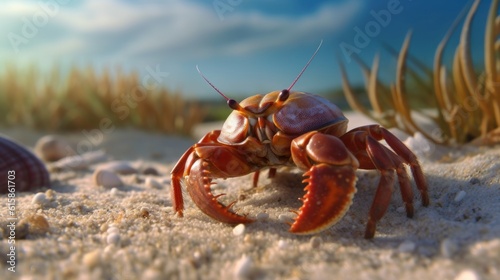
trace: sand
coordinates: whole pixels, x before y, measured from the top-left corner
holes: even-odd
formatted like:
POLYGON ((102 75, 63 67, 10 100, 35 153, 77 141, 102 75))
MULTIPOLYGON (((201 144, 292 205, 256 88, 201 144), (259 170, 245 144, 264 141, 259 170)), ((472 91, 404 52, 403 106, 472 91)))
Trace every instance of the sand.
MULTIPOLYGON (((85 170, 52 172, 52 189, 16 194, 16 209, 19 220, 15 242, 15 272, 10 271, 8 238, 0 239, 0 279, 385 279, 500 279, 500 147, 452 149, 433 145, 418 136, 403 140, 418 155, 428 181, 431 203, 430 207, 423 207, 415 194, 415 218, 406 218, 398 187, 394 193, 388 212, 378 224, 375 238, 369 241, 363 238, 367 216, 379 174, 374 171, 358 171, 357 191, 352 207, 340 222, 323 232, 310 236, 300 236, 289 233, 287 222, 295 215, 288 210, 299 208, 301 202, 297 198, 303 195, 300 172, 293 170, 279 172, 274 180, 262 176, 256 189, 251 187, 251 175, 221 181, 213 188, 215 193, 225 192, 224 202, 238 199, 235 210, 257 218, 256 223, 235 226, 219 223, 202 214, 186 195, 185 218, 176 217, 171 206, 169 172, 181 154, 196 141, 192 139, 151 133, 130 129, 120 129, 106 135, 103 141, 92 148, 104 150, 108 159, 89 165, 85 170), (96 168, 113 160, 121 160, 137 169, 138 173, 120 176, 126 185, 113 189, 95 186, 91 176, 96 168), (159 172, 158 176, 141 174, 140 170, 150 166, 159 172)), ((2 129, 3 133, 30 147, 44 134, 23 129, 2 129)), ((0 222, 7 237, 7 195, 0 197, 0 222)), ((74 145, 86 140, 82 132, 60 135, 74 145)), ((366 119, 350 114, 354 126, 366 123, 366 119)), ((197 129, 198 135, 214 126, 205 126, 197 129)))

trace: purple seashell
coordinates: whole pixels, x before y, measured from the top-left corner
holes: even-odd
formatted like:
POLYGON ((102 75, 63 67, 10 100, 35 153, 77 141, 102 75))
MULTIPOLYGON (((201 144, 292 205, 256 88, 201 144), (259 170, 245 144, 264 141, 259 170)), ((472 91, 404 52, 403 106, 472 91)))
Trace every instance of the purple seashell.
POLYGON ((50 177, 44 163, 31 152, 19 144, 0 135, 0 193, 29 191, 41 187, 50 187, 50 177))

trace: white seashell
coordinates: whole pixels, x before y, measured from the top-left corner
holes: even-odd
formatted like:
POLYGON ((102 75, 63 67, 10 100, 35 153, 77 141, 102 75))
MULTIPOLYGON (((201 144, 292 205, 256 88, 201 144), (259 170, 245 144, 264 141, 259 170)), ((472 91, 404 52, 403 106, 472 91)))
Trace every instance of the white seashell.
POLYGON ((234 236, 240 236, 244 234, 245 232, 245 228, 246 230, 245 224, 238 224, 238 225, 234 227, 232 231, 234 236))
POLYGON ((50 177, 44 163, 26 148, 10 139, 0 136, 0 181, 2 185, 0 188, 0 193, 15 192, 29 191, 36 188, 50 186, 50 177))
POLYGON ((156 189, 162 189, 163 187, 163 185, 159 182, 152 178, 148 177, 145 180, 145 185, 148 187, 156 189))
POLYGON ((95 163, 100 162, 107 160, 108 156, 106 154, 103 150, 98 150, 96 151, 88 152, 81 155, 76 155, 68 157, 63 158, 49 165, 50 169, 55 171, 68 170, 80 170, 87 169, 90 165, 95 163))
POLYGON ((310 244, 312 249, 318 249, 321 245, 323 242, 322 238, 318 236, 313 236, 310 240, 310 244))
POLYGON ((70 146, 68 142, 60 137, 53 135, 46 135, 39 139, 36 143, 34 148, 35 152, 42 160, 51 162, 56 161, 62 158, 75 155, 74 150, 70 146))
POLYGON ((100 165, 96 168, 101 169, 105 169, 111 171, 115 173, 124 175, 133 174, 137 173, 138 171, 126 161, 112 161, 100 165))
POLYGON ((119 195, 118 191, 120 191, 116 188, 111 188, 110 193, 111 196, 117 196, 119 195))
POLYGON ((462 190, 461 191, 457 193, 454 199, 454 202, 459 202, 466 196, 466 192, 462 190))
POLYGON ((104 187, 108 189, 117 188, 123 185, 123 183, 119 176, 117 174, 105 169, 98 169, 94 172, 93 176, 93 180, 96 186, 100 186, 104 187))
POLYGON ((294 217, 289 213, 283 213, 285 214, 280 214, 278 217, 279 221, 285 223, 290 223, 294 221, 294 217))
POLYGON ((112 225, 107 229, 107 233, 109 234, 114 233, 119 233, 119 230, 116 226, 112 225))
POLYGON ((447 239, 442 240, 440 246, 440 251, 443 256, 447 258, 452 258, 459 249, 459 246, 453 241, 451 239, 445 238, 447 239))
POLYGON ((35 194, 33 198, 31 203, 35 205, 43 206, 49 203, 49 198, 48 200, 45 194, 45 193, 40 192, 36 194, 35 194))
POLYGON ((269 214, 264 212, 261 212, 256 215, 256 219, 260 221, 264 221, 269 219, 269 214))
POLYGON ((399 244, 399 245, 397 250, 401 253, 409 253, 413 252, 416 248, 417 245, 413 242, 408 240, 406 240, 399 244))
POLYGON ((245 255, 243 255, 234 265, 233 270, 233 274, 236 279, 245 279, 250 278, 251 275, 254 271, 254 266, 253 262, 251 258, 245 255))
POLYGON ((286 249, 288 246, 288 242, 286 240, 280 239, 279 241, 278 239, 277 247, 280 249, 286 249))
POLYGON ((477 280, 481 279, 477 272, 473 271, 475 270, 468 269, 466 269, 462 271, 453 279, 456 280, 477 280))
POLYGON ((121 240, 121 237, 119 233, 109 233, 106 238, 107 244, 112 245, 118 246, 121 240))

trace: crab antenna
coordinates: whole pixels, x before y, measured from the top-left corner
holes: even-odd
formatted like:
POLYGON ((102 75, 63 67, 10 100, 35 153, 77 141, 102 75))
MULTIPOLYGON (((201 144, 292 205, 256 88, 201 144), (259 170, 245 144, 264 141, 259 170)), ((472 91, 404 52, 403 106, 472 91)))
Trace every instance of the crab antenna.
POLYGON ((296 83, 302 75, 309 65, 316 55, 320 49, 322 45, 323 41, 322 39, 316 50, 313 54, 309 60, 298 75, 294 80, 290 86, 289 86, 287 90, 290 91, 292 88, 296 83))
POLYGON ((198 72, 205 81, 217 92, 224 98, 227 100, 225 101, 229 101, 229 98, 224 94, 208 80, 203 74, 199 68, 198 64, 197 66, 196 64, 196 68, 198 72))
POLYGON ((196 68, 198 72, 205 81, 217 92, 224 98, 226 99, 228 106, 232 109, 237 110, 241 109, 241 108, 237 101, 234 100, 229 98, 224 94, 207 79, 200 70, 198 65, 196 65, 196 68))

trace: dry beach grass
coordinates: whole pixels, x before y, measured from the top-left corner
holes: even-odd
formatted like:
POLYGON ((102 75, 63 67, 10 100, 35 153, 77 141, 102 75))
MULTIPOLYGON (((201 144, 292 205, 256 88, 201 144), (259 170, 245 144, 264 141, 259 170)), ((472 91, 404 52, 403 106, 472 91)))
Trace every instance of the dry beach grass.
POLYGON ((390 50, 397 58, 395 83, 387 84, 378 79, 379 57, 375 56, 372 66, 368 66, 358 58, 365 80, 365 86, 371 108, 366 108, 354 93, 349 83, 346 71, 341 64, 344 93, 351 107, 387 127, 397 127, 411 135, 418 132, 434 142, 450 145, 467 143, 474 140, 479 143, 487 144, 499 141, 498 136, 500 128, 500 92, 499 57, 500 45, 497 39, 500 32, 497 0, 491 1, 489 13, 484 34, 484 61, 476 64, 483 65, 484 69, 478 71, 472 59, 471 44, 471 28, 480 0, 475 0, 470 8, 467 5, 464 9, 465 18, 460 33, 460 41, 455 50, 450 70, 443 61, 443 54, 450 38, 459 23, 460 15, 436 48, 432 70, 409 53, 411 31, 407 34, 400 51, 390 50), (435 124, 434 129, 429 130, 418 122, 419 116, 435 124))
POLYGON ((67 73, 62 73, 59 67, 54 66, 47 76, 36 67, 32 66, 26 69, 17 67, 13 64, 8 64, 1 72, 0 82, 0 125, 7 126, 23 126, 38 130, 53 131, 80 131, 84 129, 93 129, 102 125, 104 120, 116 127, 133 127, 166 133, 189 135, 192 131, 194 126, 202 120, 204 114, 202 109, 197 103, 184 101, 180 92, 173 92, 165 88, 160 82, 152 79, 145 81, 136 72, 126 73, 118 69, 104 69, 102 73, 97 73, 93 66, 82 69, 75 66, 67 73))

